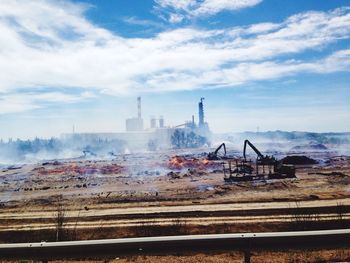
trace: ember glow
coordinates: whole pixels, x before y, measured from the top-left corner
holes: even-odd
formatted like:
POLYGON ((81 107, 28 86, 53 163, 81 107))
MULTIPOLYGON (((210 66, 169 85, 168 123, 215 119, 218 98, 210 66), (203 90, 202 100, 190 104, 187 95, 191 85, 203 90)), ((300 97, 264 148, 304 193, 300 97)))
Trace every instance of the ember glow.
POLYGON ((207 160, 207 159, 187 158, 179 156, 173 156, 168 162, 168 168, 172 170, 192 169, 207 170, 219 169, 223 167, 221 164, 217 162, 207 160))

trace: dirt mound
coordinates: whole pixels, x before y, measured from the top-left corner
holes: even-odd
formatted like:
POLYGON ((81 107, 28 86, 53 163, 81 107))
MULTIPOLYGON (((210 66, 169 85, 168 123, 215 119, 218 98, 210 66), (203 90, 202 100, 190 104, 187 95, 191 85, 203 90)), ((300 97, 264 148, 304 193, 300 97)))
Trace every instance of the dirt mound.
POLYGON ((315 160, 306 156, 286 156, 286 157, 282 159, 283 164, 301 165, 307 165, 315 164, 319 163, 315 160))
POLYGON ((342 166, 349 165, 350 163, 350 158, 349 156, 345 156, 341 155, 342 156, 336 156, 332 157, 324 162, 328 165, 333 165, 342 166))
POLYGON ((318 151, 319 150, 325 150, 329 149, 323 144, 319 144, 312 143, 304 145, 299 145, 292 148, 292 150, 303 150, 303 151, 307 150, 309 151, 314 150, 318 151))

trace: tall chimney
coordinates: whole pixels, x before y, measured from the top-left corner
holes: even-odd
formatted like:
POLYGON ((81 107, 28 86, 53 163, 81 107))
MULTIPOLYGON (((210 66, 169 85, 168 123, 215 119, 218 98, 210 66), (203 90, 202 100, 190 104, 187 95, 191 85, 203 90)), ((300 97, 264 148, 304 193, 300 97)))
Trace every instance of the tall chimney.
POLYGON ((200 100, 199 105, 198 103, 199 111, 199 127, 203 127, 204 125, 204 111, 203 102, 204 98, 202 97, 200 100))
POLYGON ((137 97, 137 101, 138 113, 138 119, 141 119, 141 97, 137 97))

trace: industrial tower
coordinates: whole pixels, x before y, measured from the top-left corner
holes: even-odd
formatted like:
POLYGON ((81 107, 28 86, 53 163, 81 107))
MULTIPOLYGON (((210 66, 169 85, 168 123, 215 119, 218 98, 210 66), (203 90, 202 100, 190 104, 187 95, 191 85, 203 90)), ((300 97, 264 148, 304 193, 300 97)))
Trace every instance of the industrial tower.
POLYGON ((205 127, 204 126, 204 113, 203 102, 204 98, 202 97, 201 96, 200 101, 198 105, 199 111, 199 125, 198 123, 199 128, 205 127))
POLYGON ((126 130, 129 131, 142 131, 144 130, 143 125, 143 121, 141 113, 141 97, 137 97, 137 118, 130 118, 126 120, 126 130))

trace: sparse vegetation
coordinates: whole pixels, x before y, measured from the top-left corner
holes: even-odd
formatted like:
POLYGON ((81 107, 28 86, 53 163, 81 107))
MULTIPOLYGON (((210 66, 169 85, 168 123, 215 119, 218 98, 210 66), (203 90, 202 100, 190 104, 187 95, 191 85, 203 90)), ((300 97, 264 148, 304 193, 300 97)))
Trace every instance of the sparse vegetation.
POLYGON ((177 217, 179 218, 173 219, 171 228, 173 231, 175 236, 176 235, 187 234, 188 232, 186 221, 181 218, 177 217))
POLYGON ((207 143, 207 139, 205 137, 198 135, 193 132, 188 132, 181 131, 178 129, 176 129, 171 137, 171 143, 173 147, 178 149, 183 148, 196 148, 202 146, 207 143))
POLYGON ((338 218, 339 221, 343 221, 344 219, 345 207, 343 203, 339 202, 337 202, 336 210, 338 218))
POLYGON ((62 196, 59 196, 57 199, 57 204, 56 217, 55 215, 56 220, 55 224, 56 226, 56 230, 55 241, 62 241, 66 239, 66 235, 64 226, 66 219, 65 221, 66 216, 66 212, 63 204, 63 200, 62 196))
POLYGON ((292 230, 310 230, 310 224, 312 224, 320 221, 319 214, 315 213, 309 209, 301 208, 300 203, 296 201, 295 204, 294 213, 292 216, 292 225, 291 223, 292 230))

